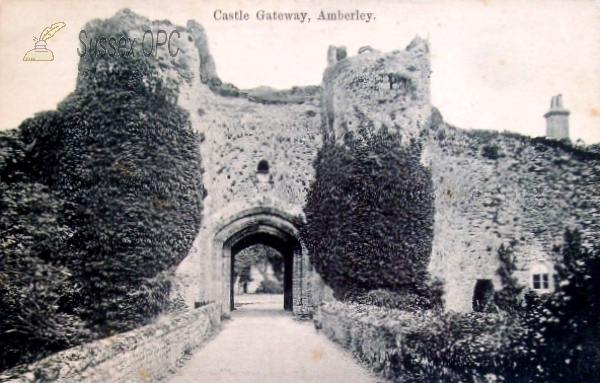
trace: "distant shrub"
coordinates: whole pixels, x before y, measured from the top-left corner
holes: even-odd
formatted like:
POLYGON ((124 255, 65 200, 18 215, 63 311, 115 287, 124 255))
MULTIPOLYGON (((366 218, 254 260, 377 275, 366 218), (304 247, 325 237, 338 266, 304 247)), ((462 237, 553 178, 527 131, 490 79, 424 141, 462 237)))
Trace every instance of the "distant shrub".
POLYGON ((282 282, 269 279, 267 280, 262 280, 259 286, 256 291, 257 294, 282 294, 284 293, 283 284, 282 282))
POLYGON ((560 149, 574 156, 575 158, 585 160, 600 160, 600 152, 595 150, 593 145, 586 147, 580 147, 572 145, 569 139, 561 140, 556 140, 544 137, 538 137, 530 139, 534 146, 537 151, 546 151, 551 148, 554 149, 560 149))
POLYGON ((354 295, 360 295, 377 288, 400 293, 413 293, 419 295, 428 278, 427 271, 433 236, 434 197, 430 171, 420 163, 421 148, 418 143, 400 144, 400 137, 384 130, 372 134, 372 123, 363 123, 356 135, 348 134, 345 139, 345 145, 337 145, 327 141, 319 151, 315 162, 316 178, 309 191, 305 208, 306 224, 302 229, 302 235, 308 248, 311 260, 317 271, 340 299, 352 300, 354 295))
POLYGON ((442 117, 440 110, 435 107, 431 107, 431 112, 430 129, 435 130, 436 130, 442 127, 444 123, 443 116, 442 117))
POLYGON ((436 134, 436 137, 438 141, 443 141, 446 137, 446 131, 444 129, 440 129, 436 134))
POLYGON ((362 303, 388 308, 400 310, 408 312, 414 312, 423 310, 436 309, 440 310, 443 309, 443 294, 442 285, 439 285, 439 290, 435 291, 428 291, 429 294, 425 293, 418 294, 409 292, 397 293, 385 290, 375 290, 368 292, 368 293, 362 303))
POLYGON ((597 144, 592 144, 586 147, 585 150, 591 153, 596 154, 600 154, 600 143, 595 143, 597 144))
POLYGON ((499 266, 497 273, 502 283, 502 288, 494 294, 494 300, 497 308, 513 316, 519 316, 523 311, 523 302, 520 296, 525 287, 519 284, 517 278, 513 275, 517 269, 515 251, 516 242, 512 241, 507 247, 503 243, 498 250, 499 266))

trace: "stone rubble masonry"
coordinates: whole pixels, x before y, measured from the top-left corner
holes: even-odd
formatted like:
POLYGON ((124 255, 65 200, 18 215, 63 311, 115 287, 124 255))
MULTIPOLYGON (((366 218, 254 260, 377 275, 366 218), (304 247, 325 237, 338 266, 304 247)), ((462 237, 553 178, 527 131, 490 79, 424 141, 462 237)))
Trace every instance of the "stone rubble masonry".
MULTIPOLYGON (((244 91, 222 82, 217 75, 215 63, 208 50, 207 36, 201 25, 191 20, 185 28, 166 21, 151 21, 124 9, 107 21, 92 21, 85 28, 91 36, 97 23, 108 22, 117 25, 132 37, 141 37, 148 26, 154 29, 179 29, 182 38, 177 39, 178 56, 172 57, 160 49, 158 58, 148 58, 168 91, 167 101, 176 103, 189 112, 192 126, 203 138, 200 149, 204 171, 201 175, 206 191, 202 224, 188 255, 177 268, 173 282, 173 297, 182 297, 191 309, 196 302, 221 301, 229 270, 224 258, 223 244, 214 240, 223 228, 235 226, 237 218, 258 210, 269 222, 282 217, 295 231, 304 218, 303 209, 308 189, 315 176, 313 162, 324 139, 332 139, 341 144, 346 133, 355 131, 363 119, 373 122, 376 130, 383 126, 402 135, 402 145, 409 145, 413 139, 422 144, 421 162, 431 171, 435 194, 435 215, 433 248, 429 270, 446 282, 446 309, 469 312, 476 279, 492 279, 496 290, 502 286, 496 274, 498 246, 517 238, 518 274, 524 284, 529 282, 529 267, 537 261, 552 267, 552 246, 560 243, 565 227, 580 227, 589 243, 600 228, 599 162, 533 139, 510 134, 489 132, 485 134, 457 129, 445 123, 430 101, 430 71, 428 42, 416 37, 405 50, 388 53, 365 47, 358 55, 348 56, 343 47, 331 47, 327 53, 328 63, 321 86, 300 87, 279 91, 264 87, 244 91), (263 179, 256 172, 260 160, 269 161, 269 172, 263 179), (482 155, 485 146, 497 148, 498 159, 482 155)), ((331 292, 314 274, 304 247, 294 272, 295 313, 308 313, 319 298, 331 299, 331 292)), ((99 58, 97 68, 111 71, 99 58)), ((552 106, 562 110, 562 101, 557 99, 552 106)), ((270 224, 256 221, 268 232, 270 224)))
POLYGON ((428 42, 417 36, 404 51, 397 51, 390 53, 381 53, 371 49, 363 50, 361 54, 336 61, 329 51, 329 65, 325 70, 323 81, 324 87, 323 123, 326 137, 330 137, 339 143, 343 140, 346 132, 355 132, 364 118, 374 123, 375 134, 383 125, 393 132, 401 133, 403 145, 409 144, 411 138, 417 139, 421 130, 428 125, 431 113, 429 51, 428 42))
POLYGON ((531 286, 530 269, 537 263, 545 264, 551 274, 558 259, 553 247, 561 244, 565 228, 577 228, 582 231, 585 244, 589 246, 599 245, 597 234, 600 230, 600 194, 597 186, 600 182, 600 157, 588 157, 542 141, 509 133, 462 131, 443 123, 427 131, 423 141, 431 167, 435 196, 435 219, 433 248, 429 270, 446 281, 445 291, 446 310, 471 311, 474 286, 478 279, 492 279, 496 291, 502 287, 496 272, 498 267, 497 252, 501 244, 507 245, 514 239, 518 241, 515 251, 517 266, 516 276, 522 285, 531 286), (496 159, 484 157, 482 153, 485 147, 495 147, 500 155, 496 159))
MULTIPOLYGON (((307 89, 295 88, 289 91, 271 92, 266 87, 248 91, 240 91, 233 96, 222 96, 224 85, 214 86, 201 84, 190 96, 190 110, 197 122, 197 130, 204 135, 201 150, 204 172, 202 176, 206 192, 202 225, 188 256, 177 268, 174 294, 182 296, 191 308, 196 301, 221 301, 223 279, 227 278, 228 269, 221 249, 215 247, 215 238, 218 232, 231 223, 232 218, 254 209, 280 212, 294 217, 294 221, 303 221, 302 209, 310 182, 314 179, 313 161, 321 144, 320 123, 320 87, 307 89), (262 159, 269 163, 269 172, 262 181, 257 175, 257 166, 262 159)), ((295 311, 308 311, 308 281, 303 282, 296 280, 306 276, 310 269, 308 258, 304 252, 302 265, 307 270, 294 270, 295 301, 300 305, 295 311)), ((201 44, 196 37, 196 45, 201 44)))
POLYGON ((166 377, 180 366, 184 357, 205 344, 219 330, 221 321, 221 304, 213 303, 208 305, 173 316, 165 316, 155 323, 137 329, 63 351, 29 365, 20 366, 4 371, 0 377, 0 382, 7 383, 42 382, 97 383, 114 382, 155 382, 166 377))

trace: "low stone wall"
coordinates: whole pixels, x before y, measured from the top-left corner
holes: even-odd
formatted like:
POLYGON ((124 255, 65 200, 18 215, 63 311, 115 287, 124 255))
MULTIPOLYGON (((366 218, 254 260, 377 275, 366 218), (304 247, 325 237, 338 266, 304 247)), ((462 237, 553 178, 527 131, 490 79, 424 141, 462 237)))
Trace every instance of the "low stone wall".
POLYGON ((207 342, 219 329, 221 320, 221 304, 213 303, 153 324, 128 332, 66 350, 29 365, 16 367, 6 371, 0 375, 0 382, 67 382, 71 383, 88 382, 154 382, 165 377, 177 368, 183 356, 207 342))

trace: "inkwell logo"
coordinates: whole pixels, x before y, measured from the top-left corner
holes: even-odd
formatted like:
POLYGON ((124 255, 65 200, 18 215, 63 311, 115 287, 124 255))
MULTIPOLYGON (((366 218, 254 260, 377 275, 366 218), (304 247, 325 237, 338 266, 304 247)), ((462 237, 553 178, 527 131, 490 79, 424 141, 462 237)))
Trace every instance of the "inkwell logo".
POLYGON ((35 48, 27 52, 22 61, 53 61, 54 59, 53 52, 46 48, 46 41, 52 37, 56 34, 56 32, 67 25, 63 22, 58 22, 49 27, 45 28, 41 34, 39 38, 33 37, 34 41, 36 41, 35 48))

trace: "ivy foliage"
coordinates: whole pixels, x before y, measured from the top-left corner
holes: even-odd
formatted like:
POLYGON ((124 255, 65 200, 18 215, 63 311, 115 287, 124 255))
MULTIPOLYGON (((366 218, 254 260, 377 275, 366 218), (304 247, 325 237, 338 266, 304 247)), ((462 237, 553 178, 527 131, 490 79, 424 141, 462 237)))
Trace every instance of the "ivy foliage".
MULTIPOLYGON (((32 360, 50 351, 57 351, 87 340, 129 330, 148 323, 169 305, 170 273, 187 254, 200 227, 204 194, 199 148, 200 138, 192 128, 188 113, 173 101, 178 88, 155 76, 153 58, 89 58, 80 61, 77 90, 62 102, 55 111, 44 112, 24 121, 18 129, 0 135, 0 205, 2 224, 0 292, 2 302, 0 328, 5 355, 6 366, 32 360)), ((119 33, 108 28, 103 32, 119 33)))
POLYGON ((302 235, 316 270, 340 299, 352 299, 371 290, 382 289, 394 292, 419 294, 428 279, 427 268, 431 251, 433 234, 434 198, 430 171, 420 164, 421 148, 417 142, 403 143, 400 136, 384 128, 373 134, 372 122, 364 121, 356 134, 348 133, 344 139, 344 144, 337 144, 327 140, 319 151, 315 163, 316 177, 308 193, 305 209, 306 224, 302 229, 302 235))
POLYGON ((525 286, 521 286, 513 273, 517 270, 516 263, 516 257, 515 250, 516 242, 514 241, 507 246, 503 243, 498 250, 498 256, 500 265, 497 272, 502 284, 502 289, 494 293, 494 302, 499 310, 506 312, 512 316, 516 316, 523 312, 523 308, 521 296, 525 286))

